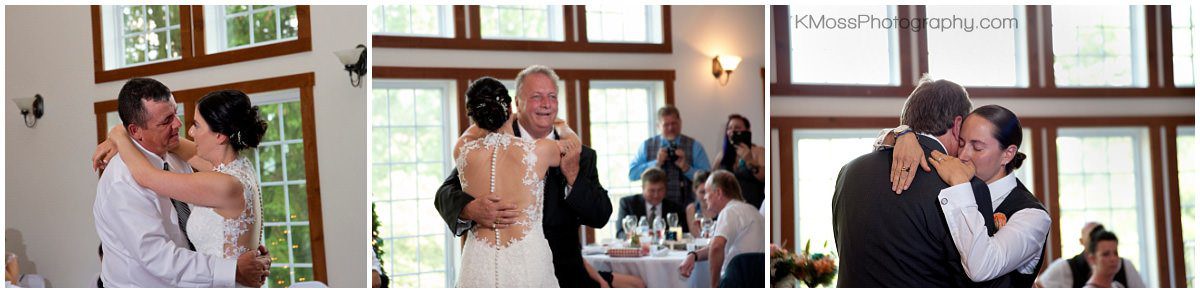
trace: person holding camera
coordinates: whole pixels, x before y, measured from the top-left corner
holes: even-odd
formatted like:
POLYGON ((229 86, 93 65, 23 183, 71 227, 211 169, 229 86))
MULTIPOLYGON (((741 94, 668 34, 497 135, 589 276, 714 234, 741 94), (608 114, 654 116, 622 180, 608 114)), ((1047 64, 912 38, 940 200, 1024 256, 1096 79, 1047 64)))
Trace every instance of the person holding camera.
POLYGON ((712 166, 712 170, 726 170, 733 173, 742 188, 745 201, 756 208, 760 208, 765 197, 764 169, 765 150, 762 146, 754 145, 751 141, 750 123, 746 117, 738 114, 732 114, 727 119, 723 149, 717 155, 717 159, 712 166))
POLYGON ((682 124, 679 110, 670 104, 659 109, 657 113, 660 134, 645 140, 639 149, 630 165, 629 177, 631 181, 639 180, 642 173, 648 168, 657 167, 664 170, 667 175, 667 185, 666 200, 683 206, 691 203, 696 199, 690 187, 690 180, 696 172, 709 169, 710 164, 707 155, 702 145, 692 138, 681 134, 682 124))

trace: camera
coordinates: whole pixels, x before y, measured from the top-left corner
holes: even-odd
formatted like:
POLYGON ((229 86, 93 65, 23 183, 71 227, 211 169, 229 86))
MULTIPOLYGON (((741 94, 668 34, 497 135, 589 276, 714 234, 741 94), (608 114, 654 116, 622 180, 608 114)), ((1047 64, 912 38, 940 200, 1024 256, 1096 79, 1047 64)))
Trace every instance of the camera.
POLYGON ((731 134, 730 140, 731 144, 736 145, 740 144, 744 144, 747 146, 752 146, 751 139, 751 132, 747 131, 736 131, 731 134))
POLYGON ((678 145, 675 143, 671 142, 667 144, 666 148, 667 158, 665 163, 669 164, 673 164, 678 160, 678 156, 676 153, 677 148, 678 150, 678 145))

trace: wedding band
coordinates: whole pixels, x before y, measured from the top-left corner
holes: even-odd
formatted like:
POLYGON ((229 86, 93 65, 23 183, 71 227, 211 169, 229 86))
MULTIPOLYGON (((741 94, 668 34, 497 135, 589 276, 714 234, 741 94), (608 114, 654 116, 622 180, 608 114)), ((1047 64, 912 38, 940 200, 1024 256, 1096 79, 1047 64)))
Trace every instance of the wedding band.
POLYGON ((908 166, 904 167, 900 170, 903 172, 908 172, 910 171, 910 167, 906 167, 908 166))

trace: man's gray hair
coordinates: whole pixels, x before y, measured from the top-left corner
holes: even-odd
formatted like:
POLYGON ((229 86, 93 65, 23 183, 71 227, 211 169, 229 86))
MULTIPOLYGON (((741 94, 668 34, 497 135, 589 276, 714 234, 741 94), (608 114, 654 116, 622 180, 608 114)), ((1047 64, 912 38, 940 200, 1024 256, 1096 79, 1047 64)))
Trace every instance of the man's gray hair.
POLYGON ((518 99, 521 99, 520 92, 526 76, 532 74, 543 74, 550 78, 557 90, 562 90, 557 88, 558 86, 559 77, 552 68, 542 65, 532 65, 519 72, 516 78, 516 87, 515 92, 518 99))

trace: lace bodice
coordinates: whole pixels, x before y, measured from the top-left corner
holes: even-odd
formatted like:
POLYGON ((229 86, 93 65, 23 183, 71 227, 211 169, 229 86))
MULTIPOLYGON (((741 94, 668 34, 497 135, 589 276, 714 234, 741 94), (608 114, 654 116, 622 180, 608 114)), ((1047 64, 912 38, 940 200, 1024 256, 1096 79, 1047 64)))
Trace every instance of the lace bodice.
POLYGON ((475 226, 470 232, 463 250, 463 261, 457 285, 461 287, 557 287, 551 251, 542 230, 543 206, 543 196, 545 185, 545 166, 539 166, 535 140, 499 133, 490 133, 485 136, 463 143, 455 160, 461 184, 468 194, 486 195, 492 193, 500 195, 502 203, 515 203, 522 212, 515 224, 507 228, 496 230, 491 227, 475 226))
MULTIPOLYGON (((501 237, 501 241, 489 238, 488 244, 505 247, 522 238, 533 229, 541 229, 544 183, 544 174, 540 174, 536 171, 538 158, 535 152, 536 143, 532 139, 492 132, 483 137, 464 143, 455 161, 463 188, 468 194, 486 194, 493 193, 500 194, 504 202, 516 202, 523 212, 514 227, 522 228, 518 230, 502 229, 501 234, 512 234, 513 237, 501 237), (485 169, 468 170, 468 167, 476 164, 485 169), (488 182, 480 183, 471 179, 487 178, 488 182), (514 181, 513 175, 520 175, 520 181, 514 181), (479 171, 488 170, 487 175, 479 171), (477 187, 473 184, 486 184, 477 187)), ((489 230, 491 227, 476 227, 489 230)))
POLYGON ((260 244, 261 228, 261 192, 253 165, 246 157, 240 157, 232 162, 216 166, 213 171, 229 175, 237 179, 243 185, 243 197, 246 206, 237 218, 225 218, 211 208, 198 206, 193 206, 187 225, 188 236, 198 252, 210 255, 219 255, 226 259, 235 259, 241 254, 257 248, 260 244))

